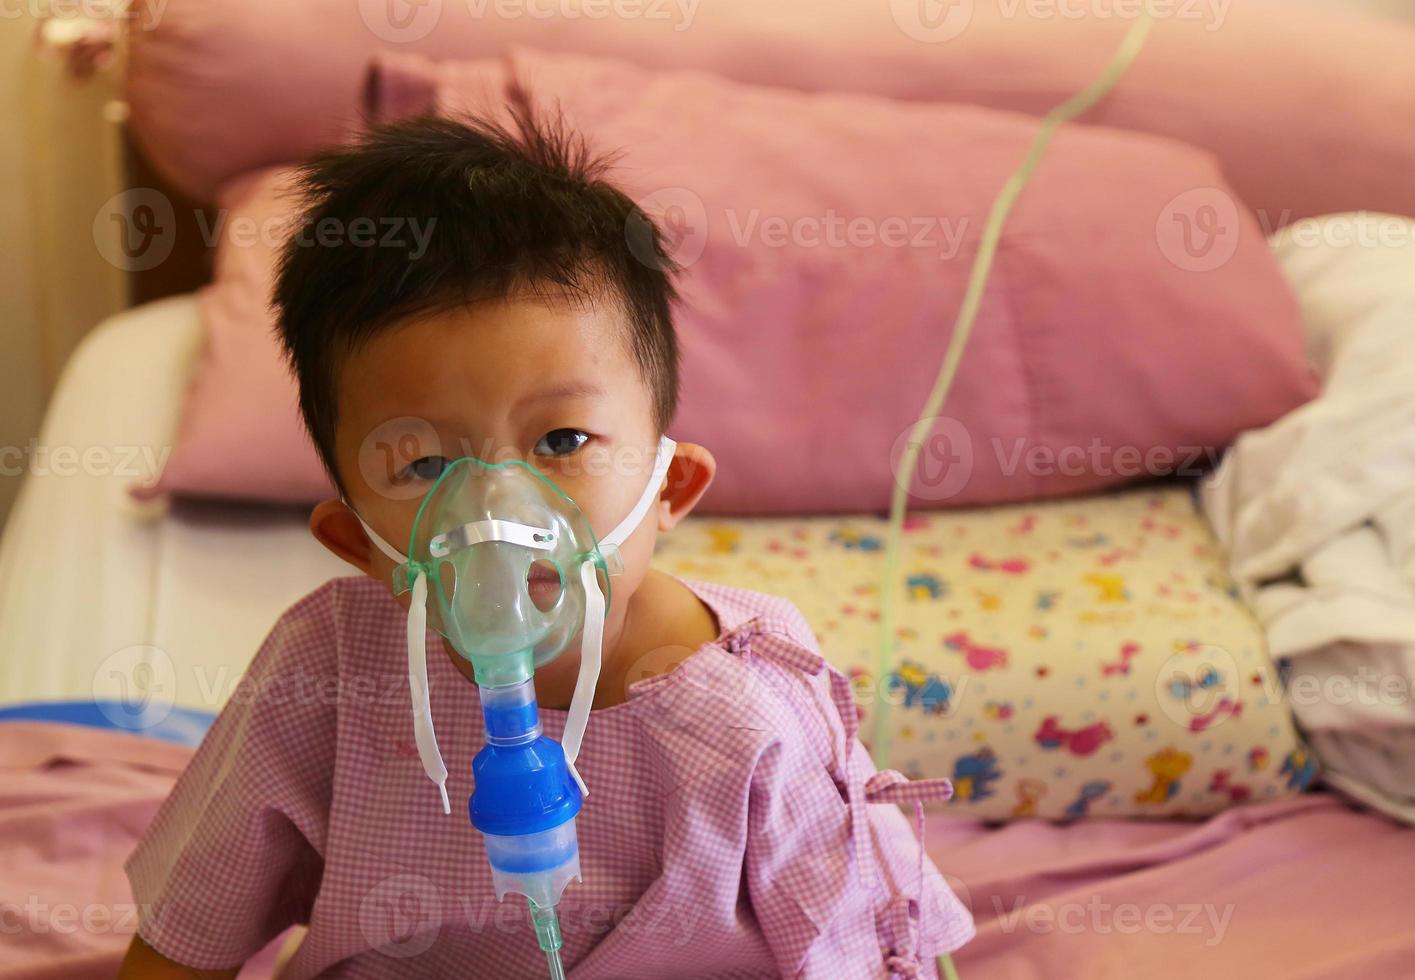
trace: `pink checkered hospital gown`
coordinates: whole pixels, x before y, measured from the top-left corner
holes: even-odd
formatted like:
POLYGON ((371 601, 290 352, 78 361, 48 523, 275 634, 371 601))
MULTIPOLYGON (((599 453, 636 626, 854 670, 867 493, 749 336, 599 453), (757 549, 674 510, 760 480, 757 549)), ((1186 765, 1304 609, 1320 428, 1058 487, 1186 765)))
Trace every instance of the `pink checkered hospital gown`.
MULTIPOLYGON (((948 793, 947 782, 909 784, 893 772, 877 773, 858 740, 849 681, 826 664, 804 619, 789 602, 752 592, 689 582, 718 618, 722 633, 672 672, 634 684, 625 703, 593 712, 577 766, 591 791, 578 821, 583 880, 569 884, 559 909, 566 965, 572 980, 643 978, 862 978, 935 975, 934 958, 973 937, 972 919, 921 849, 896 802, 948 793)), ((483 742, 478 695, 443 654, 428 658, 436 733, 448 764, 453 813, 445 816, 413 746, 405 654, 405 615, 378 582, 340 578, 298 602, 278 623, 126 866, 140 909, 140 935, 168 958, 201 969, 241 964, 294 922, 309 928, 284 977, 451 977, 544 978, 547 970, 519 895, 495 901, 482 841, 466 816, 473 757, 483 742)), ((566 713, 542 708, 546 734, 559 739, 566 713)))

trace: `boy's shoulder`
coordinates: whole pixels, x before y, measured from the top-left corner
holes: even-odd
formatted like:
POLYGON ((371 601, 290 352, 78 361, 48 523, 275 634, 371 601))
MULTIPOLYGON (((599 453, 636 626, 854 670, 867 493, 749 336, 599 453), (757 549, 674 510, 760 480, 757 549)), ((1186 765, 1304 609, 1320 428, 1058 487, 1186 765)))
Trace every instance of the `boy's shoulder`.
POLYGON ((834 741, 852 730, 854 708, 841 700, 850 688, 822 656, 814 634, 801 611, 787 599, 761 592, 705 582, 683 581, 713 612, 721 628, 717 638, 670 673, 639 682, 631 691, 634 698, 649 696, 664 712, 661 723, 680 729, 707 732, 756 731, 766 742, 800 739, 834 741))
POLYGON ((720 638, 726 638, 750 626, 753 633, 776 636, 815 654, 821 654, 816 638, 805 617, 791 601, 783 597, 748 589, 694 580, 681 581, 710 608, 719 624, 720 638))
POLYGON ((298 600, 283 613, 273 627, 261 652, 285 664, 296 662, 307 672, 338 673, 387 660, 386 653, 391 644, 406 643, 406 615, 383 584, 362 575, 333 578, 298 600))

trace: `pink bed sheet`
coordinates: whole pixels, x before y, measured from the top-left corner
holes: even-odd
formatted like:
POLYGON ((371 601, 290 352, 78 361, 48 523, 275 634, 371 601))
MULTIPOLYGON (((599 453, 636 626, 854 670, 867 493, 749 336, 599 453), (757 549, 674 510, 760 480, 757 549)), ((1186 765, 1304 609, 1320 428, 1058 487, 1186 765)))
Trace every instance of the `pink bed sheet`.
POLYGON ((1328 793, 1310 793, 1300 798, 1237 807, 1204 822, 1096 820, 1061 826, 1027 820, 996 829, 942 816, 929 820, 929 852, 974 912, 979 935, 956 959, 963 980, 1019 980, 1035 978, 1145 978, 1243 977, 1312 980, 1318 978, 1415 977, 1415 829, 1353 806, 1328 793))
MULTIPOLYGON (((112 980, 136 928, 137 912, 122 865, 193 752, 190 748, 154 739, 65 724, 0 722, 0 980, 112 980)), ((278 946, 275 942, 242 976, 270 976, 278 946)))
MULTIPOLYGON (((1202 823, 1096 820, 1064 827, 1027 821, 998 828, 947 815, 929 817, 929 851, 978 919, 978 937, 956 959, 965 980, 1227 976, 1300 978, 1415 977, 1415 831, 1318 792, 1298 799, 1240 807, 1202 823)), ((121 864, 190 755, 190 749, 137 737, 63 725, 13 722, 0 724, 0 980, 112 978, 137 921, 121 864)), ((275 944, 241 976, 270 977, 275 944)))

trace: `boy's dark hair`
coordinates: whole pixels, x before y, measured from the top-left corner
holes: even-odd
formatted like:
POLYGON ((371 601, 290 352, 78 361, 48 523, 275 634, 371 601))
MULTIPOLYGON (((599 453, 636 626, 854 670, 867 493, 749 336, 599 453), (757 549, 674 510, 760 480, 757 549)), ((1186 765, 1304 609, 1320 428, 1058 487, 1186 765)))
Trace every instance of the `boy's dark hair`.
POLYGON ((592 154, 583 138, 567 129, 560 117, 541 120, 524 100, 510 107, 515 130, 477 119, 452 120, 426 117, 373 128, 352 146, 315 155, 301 168, 297 185, 306 202, 296 230, 282 250, 274 293, 279 335, 298 383, 301 412, 324 463, 339 489, 346 489, 334 461, 334 438, 337 422, 336 373, 343 357, 383 330, 407 318, 519 293, 616 303, 627 317, 629 346, 653 395, 655 423, 660 433, 671 422, 678 395, 678 351, 671 315, 674 266, 664 256, 657 227, 631 199, 604 179, 612 159, 592 154), (409 231, 414 220, 425 233, 420 244, 409 231))

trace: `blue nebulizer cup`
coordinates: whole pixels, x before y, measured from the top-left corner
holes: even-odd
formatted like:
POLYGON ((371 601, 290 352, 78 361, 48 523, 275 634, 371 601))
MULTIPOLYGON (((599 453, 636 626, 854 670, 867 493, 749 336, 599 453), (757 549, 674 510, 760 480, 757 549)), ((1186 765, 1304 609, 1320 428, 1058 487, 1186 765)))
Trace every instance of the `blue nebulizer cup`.
POLYGON ((560 743, 543 735, 531 678, 511 686, 496 688, 480 687, 487 742, 472 761, 475 788, 468 805, 471 822, 483 836, 497 900, 514 891, 527 897, 538 943, 549 959, 551 977, 564 977, 559 955, 562 942, 555 909, 568 882, 581 876, 575 819, 582 807, 582 795, 573 778, 560 743))

